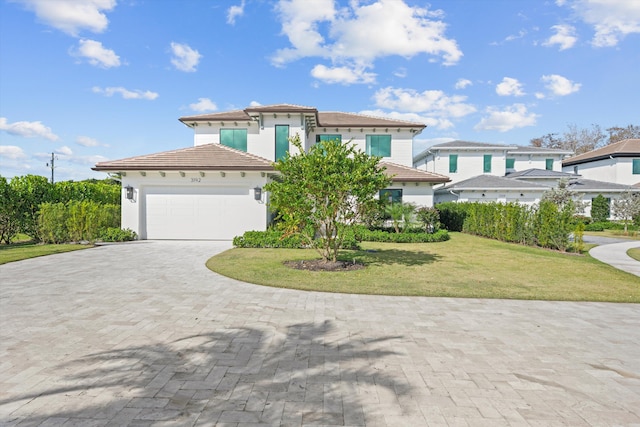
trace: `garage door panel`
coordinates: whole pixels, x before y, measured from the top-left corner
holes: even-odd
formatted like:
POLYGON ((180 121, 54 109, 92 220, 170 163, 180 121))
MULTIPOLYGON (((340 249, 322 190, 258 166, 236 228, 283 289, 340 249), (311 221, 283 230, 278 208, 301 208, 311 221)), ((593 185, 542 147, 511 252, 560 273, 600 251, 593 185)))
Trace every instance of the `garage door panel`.
POLYGON ((146 235, 148 239, 231 239, 247 230, 256 229, 264 229, 266 224, 266 213, 262 205, 258 205, 247 188, 213 187, 181 188, 177 187, 169 188, 149 187, 145 193, 146 223, 146 235))

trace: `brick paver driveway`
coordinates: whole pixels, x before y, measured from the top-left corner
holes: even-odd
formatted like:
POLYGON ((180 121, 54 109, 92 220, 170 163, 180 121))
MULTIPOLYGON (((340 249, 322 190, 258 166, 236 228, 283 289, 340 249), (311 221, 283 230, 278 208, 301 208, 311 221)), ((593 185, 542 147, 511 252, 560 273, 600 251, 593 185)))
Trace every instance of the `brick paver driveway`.
POLYGON ((107 246, 0 266, 0 425, 321 425, 460 426, 587 426, 640 425, 640 305, 362 296, 300 292, 249 285, 219 276, 205 269, 205 259, 230 245, 213 242, 139 242, 131 244, 107 246))

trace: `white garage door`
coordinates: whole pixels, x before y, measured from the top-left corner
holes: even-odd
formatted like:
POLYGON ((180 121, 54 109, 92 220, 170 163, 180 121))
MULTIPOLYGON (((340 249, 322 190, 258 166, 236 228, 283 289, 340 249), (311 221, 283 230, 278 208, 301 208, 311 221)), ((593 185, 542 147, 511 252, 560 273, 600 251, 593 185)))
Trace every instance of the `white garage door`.
POLYGON ((228 240, 249 230, 264 230, 266 223, 266 217, 264 206, 255 201, 249 188, 233 187, 146 187, 145 192, 145 201, 146 239, 175 239, 228 240))

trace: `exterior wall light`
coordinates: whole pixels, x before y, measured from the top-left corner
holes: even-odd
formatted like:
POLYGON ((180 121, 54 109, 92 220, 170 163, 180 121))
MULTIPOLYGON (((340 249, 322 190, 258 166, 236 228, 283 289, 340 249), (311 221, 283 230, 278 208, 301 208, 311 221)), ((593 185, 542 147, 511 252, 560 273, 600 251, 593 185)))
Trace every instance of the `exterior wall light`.
POLYGON ((126 193, 126 199, 131 200, 135 199, 134 198, 134 189, 133 187, 128 185, 128 186, 125 187, 126 193))
POLYGON ((257 186, 253 189, 254 191, 254 199, 258 201, 260 201, 262 198, 262 188, 258 186, 257 186))

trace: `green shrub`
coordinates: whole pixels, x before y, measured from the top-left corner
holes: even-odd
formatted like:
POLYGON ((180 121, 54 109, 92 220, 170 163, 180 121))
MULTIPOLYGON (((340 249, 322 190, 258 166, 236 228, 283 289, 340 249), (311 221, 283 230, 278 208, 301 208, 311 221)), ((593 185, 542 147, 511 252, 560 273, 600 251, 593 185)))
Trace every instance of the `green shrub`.
POLYGON ((437 208, 431 207, 420 207, 416 212, 416 216, 418 221, 422 226, 424 231, 428 233, 432 233, 436 232, 440 229, 441 225, 440 220, 440 214, 437 208))
POLYGON ((110 227, 102 231, 99 240, 106 242, 121 242, 132 241, 137 239, 137 233, 129 229, 123 229, 115 227, 110 227))
POLYGON ((301 236, 297 234, 285 236, 282 231, 271 229, 264 231, 247 231, 241 236, 234 237, 233 241, 233 245, 240 248, 302 248, 306 247, 301 236))
POLYGON ((440 221, 445 229, 452 231, 462 231, 467 212, 468 203, 447 202, 436 205, 436 209, 439 211, 440 217, 440 221))
POLYGON ((445 230, 439 230, 434 233, 427 233, 423 231, 416 232, 398 233, 394 231, 376 230, 370 230, 365 227, 360 226, 356 227, 352 227, 355 233, 355 238, 359 241, 379 242, 398 243, 423 243, 440 242, 449 240, 449 233, 445 230))
POLYGON ((44 203, 40 205, 38 220, 38 230, 40 239, 48 243, 59 243, 77 241, 94 241, 101 237, 105 230, 109 228, 118 228, 120 223, 120 205, 104 204, 88 201, 71 201, 67 203, 44 203))

